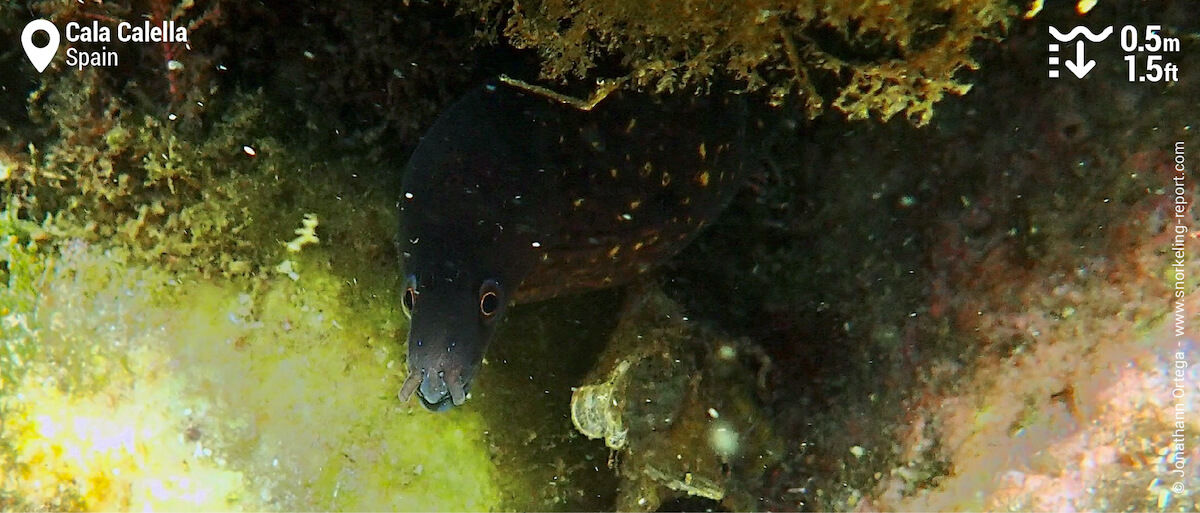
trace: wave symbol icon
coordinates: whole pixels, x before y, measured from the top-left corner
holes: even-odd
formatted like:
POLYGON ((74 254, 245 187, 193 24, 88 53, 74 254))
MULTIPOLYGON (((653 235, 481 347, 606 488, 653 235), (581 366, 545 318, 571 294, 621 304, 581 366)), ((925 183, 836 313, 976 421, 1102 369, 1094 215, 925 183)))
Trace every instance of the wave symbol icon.
POLYGON ((1068 32, 1064 33, 1060 31, 1054 26, 1050 26, 1049 30, 1052 36, 1059 41, 1064 43, 1073 40, 1082 34, 1084 38, 1094 43, 1098 43, 1103 41, 1112 34, 1113 30, 1112 26, 1107 27, 1098 34, 1092 33, 1087 27, 1078 26, 1068 32))

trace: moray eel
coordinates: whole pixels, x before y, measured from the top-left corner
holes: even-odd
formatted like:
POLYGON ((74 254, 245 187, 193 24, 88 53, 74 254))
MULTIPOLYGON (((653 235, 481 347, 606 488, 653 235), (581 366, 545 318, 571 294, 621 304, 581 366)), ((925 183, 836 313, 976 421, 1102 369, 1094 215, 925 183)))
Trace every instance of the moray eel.
POLYGON ((437 119, 413 153, 401 181, 399 246, 405 277, 402 305, 409 318, 407 376, 398 397, 405 402, 415 391, 424 407, 437 412, 464 403, 488 342, 511 305, 622 284, 680 251, 726 206, 744 181, 745 102, 734 97, 678 96, 665 99, 635 92, 614 92, 588 112, 515 85, 492 79, 455 103, 437 119))

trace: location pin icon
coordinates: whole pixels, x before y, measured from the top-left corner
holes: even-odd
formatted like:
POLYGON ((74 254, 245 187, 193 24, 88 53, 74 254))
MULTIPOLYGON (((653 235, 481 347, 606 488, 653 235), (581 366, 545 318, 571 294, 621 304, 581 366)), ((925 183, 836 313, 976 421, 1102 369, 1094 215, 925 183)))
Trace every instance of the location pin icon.
POLYGON ((37 19, 28 23, 24 28, 22 34, 22 43, 26 54, 30 61, 40 73, 44 71, 56 54, 60 40, 60 35, 55 25, 50 21, 43 19, 37 19), (33 35, 40 30, 47 33, 49 41, 45 47, 37 47, 33 42, 33 35))

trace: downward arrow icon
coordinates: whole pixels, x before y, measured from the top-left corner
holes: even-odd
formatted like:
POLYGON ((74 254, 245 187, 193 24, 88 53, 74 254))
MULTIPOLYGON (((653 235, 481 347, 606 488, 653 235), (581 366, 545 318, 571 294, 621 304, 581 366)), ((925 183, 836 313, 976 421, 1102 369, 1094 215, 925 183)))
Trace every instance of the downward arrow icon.
POLYGON ((1076 45, 1076 61, 1066 60, 1064 63, 1067 68, 1081 80, 1096 64, 1094 60, 1085 60, 1084 51, 1084 46, 1083 41, 1079 41, 1076 45))

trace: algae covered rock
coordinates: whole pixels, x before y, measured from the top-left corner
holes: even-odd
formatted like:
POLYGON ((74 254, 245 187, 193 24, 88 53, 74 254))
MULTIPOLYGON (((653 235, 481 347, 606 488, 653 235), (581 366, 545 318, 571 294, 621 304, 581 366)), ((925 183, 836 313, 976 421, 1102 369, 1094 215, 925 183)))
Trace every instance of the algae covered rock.
POLYGON ((730 77, 747 90, 766 89, 776 101, 795 100, 814 116, 829 104, 852 120, 873 116, 886 120, 899 113, 920 126, 930 121, 933 105, 947 95, 963 95, 970 86, 955 74, 979 67, 970 52, 977 42, 998 40, 1016 13, 1015 5, 999 0, 909 0, 878 2, 739 0, 701 0, 682 2, 627 0, 573 0, 514 2, 503 0, 463 0, 462 9, 489 21, 483 33, 493 39, 504 38, 517 47, 535 49, 541 57, 542 76, 557 79, 607 74, 625 75, 638 87, 670 91, 682 86, 707 83, 714 77, 730 77))
POLYGON ((656 288, 632 295, 612 339, 583 386, 576 388, 571 401, 571 418, 577 429, 590 438, 601 439, 616 452, 610 461, 623 479, 616 506, 618 510, 653 510, 669 499, 694 495, 720 502, 736 511, 756 509, 754 489, 779 451, 758 396, 769 362, 748 343, 732 340, 693 325, 678 305, 656 288))

